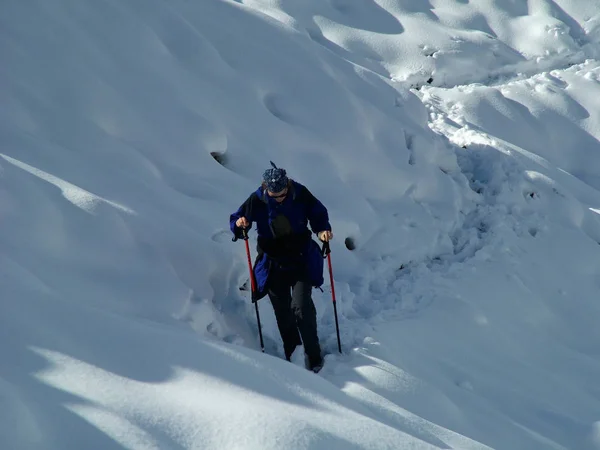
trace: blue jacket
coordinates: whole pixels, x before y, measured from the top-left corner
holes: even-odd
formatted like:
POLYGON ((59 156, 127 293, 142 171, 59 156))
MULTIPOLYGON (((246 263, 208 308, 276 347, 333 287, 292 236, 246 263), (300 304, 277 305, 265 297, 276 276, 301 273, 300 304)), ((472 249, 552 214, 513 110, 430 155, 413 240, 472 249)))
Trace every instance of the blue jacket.
POLYGON ((242 229, 234 225, 238 218, 245 217, 251 224, 256 223, 258 255, 253 269, 257 288, 253 295, 255 301, 265 296, 267 292, 269 275, 275 270, 307 270, 313 286, 318 287, 323 284, 323 258, 320 247, 311 237, 308 224, 315 233, 331 229, 327 209, 306 187, 290 179, 287 197, 280 203, 268 196, 265 188, 261 186, 230 216, 230 227, 236 238, 243 238, 242 229))

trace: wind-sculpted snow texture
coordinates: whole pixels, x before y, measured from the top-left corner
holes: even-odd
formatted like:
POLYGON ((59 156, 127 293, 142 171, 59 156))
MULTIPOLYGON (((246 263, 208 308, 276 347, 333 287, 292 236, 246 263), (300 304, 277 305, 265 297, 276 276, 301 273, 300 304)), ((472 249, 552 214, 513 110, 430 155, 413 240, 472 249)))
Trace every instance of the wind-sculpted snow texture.
POLYGON ((0 449, 295 449, 600 449, 600 118, 600 5, 588 0, 418 0, 193 0, 21 1, 4 1, 0 18, 0 372, 0 449), (334 232, 332 254, 343 354, 338 354, 329 282, 314 294, 326 363, 318 376, 303 369, 301 353, 286 363, 268 298, 259 303, 267 354, 260 354, 243 244, 231 242, 227 216, 256 188, 271 159, 306 186, 328 207, 334 232))

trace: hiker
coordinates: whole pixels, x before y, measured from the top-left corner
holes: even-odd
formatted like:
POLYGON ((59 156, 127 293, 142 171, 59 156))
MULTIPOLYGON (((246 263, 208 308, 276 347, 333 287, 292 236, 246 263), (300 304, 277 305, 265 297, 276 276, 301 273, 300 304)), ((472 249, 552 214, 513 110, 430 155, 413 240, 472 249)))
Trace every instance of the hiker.
POLYGON ((271 162, 272 167, 264 172, 262 185, 230 216, 230 227, 236 238, 242 238, 242 229, 248 229, 256 222, 258 252, 253 271, 257 287, 251 296, 254 303, 268 294, 275 314, 278 327, 283 343, 285 357, 289 361, 296 347, 303 344, 305 352, 305 367, 317 373, 322 368, 323 362, 317 331, 316 311, 312 298, 312 288, 323 285, 323 258, 320 247, 311 237, 308 224, 322 242, 328 242, 333 236, 326 208, 305 186, 287 177, 286 171, 271 162))

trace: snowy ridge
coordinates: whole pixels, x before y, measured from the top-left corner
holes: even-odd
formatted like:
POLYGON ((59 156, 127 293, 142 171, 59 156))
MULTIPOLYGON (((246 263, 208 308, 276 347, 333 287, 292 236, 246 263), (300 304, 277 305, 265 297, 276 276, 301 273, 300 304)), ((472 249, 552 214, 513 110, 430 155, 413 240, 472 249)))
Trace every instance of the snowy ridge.
POLYGON ((0 355, 0 448, 15 449, 434 449, 600 449, 600 332, 596 322, 600 314, 600 158, 600 7, 586 0, 484 1, 351 0, 78 1, 7 2, 0 17, 0 146, 0 355), (344 355, 338 355, 329 285, 314 293, 327 364, 317 377, 301 368, 301 354, 291 364, 281 359, 281 342, 267 298, 259 303, 268 354, 258 351, 254 309, 248 299, 244 246, 232 243, 226 219, 254 188, 270 159, 284 167, 328 206, 335 234, 332 254, 344 355))

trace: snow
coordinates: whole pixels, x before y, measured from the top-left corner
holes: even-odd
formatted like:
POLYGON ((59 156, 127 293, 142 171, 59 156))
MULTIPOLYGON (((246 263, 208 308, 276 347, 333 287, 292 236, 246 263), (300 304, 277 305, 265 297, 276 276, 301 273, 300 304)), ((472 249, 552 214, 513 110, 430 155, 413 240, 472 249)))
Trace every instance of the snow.
POLYGON ((0 448, 13 449, 412 449, 600 449, 600 302, 600 5, 586 0, 482 0, 328 0, 82 1, 28 2, 4 1, 0 18, 0 410, 0 448), (323 291, 313 290, 326 362, 318 376, 303 368, 301 350, 287 363, 268 298, 259 303, 266 353, 260 353, 254 307, 249 301, 245 246, 231 241, 227 218, 257 186, 270 159, 304 184, 328 207, 333 228, 332 259, 343 353, 338 355, 329 276, 323 291))

